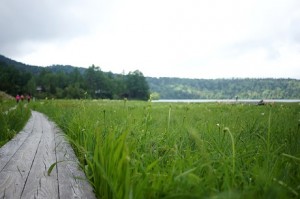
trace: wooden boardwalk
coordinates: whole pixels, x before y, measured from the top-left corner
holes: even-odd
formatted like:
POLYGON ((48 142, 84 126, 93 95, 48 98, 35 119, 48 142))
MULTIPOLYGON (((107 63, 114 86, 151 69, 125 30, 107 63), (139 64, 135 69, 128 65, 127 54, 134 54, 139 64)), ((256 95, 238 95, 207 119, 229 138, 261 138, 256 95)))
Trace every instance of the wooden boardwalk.
POLYGON ((63 135, 54 123, 50 122, 43 114, 32 111, 32 116, 22 131, 9 142, 0 149, 0 198, 57 198, 95 198, 92 187, 88 183, 84 174, 78 167, 78 161, 71 147, 65 140, 63 135), (47 172, 50 166, 56 162, 58 162, 49 176, 47 172))

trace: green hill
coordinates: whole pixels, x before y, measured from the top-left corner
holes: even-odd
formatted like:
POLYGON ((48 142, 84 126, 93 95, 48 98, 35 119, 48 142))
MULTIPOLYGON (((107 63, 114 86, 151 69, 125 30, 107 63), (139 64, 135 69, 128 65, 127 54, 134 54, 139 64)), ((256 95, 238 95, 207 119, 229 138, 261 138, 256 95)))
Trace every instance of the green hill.
POLYGON ((4 56, 0 55, 0 90, 4 91, 9 94, 14 96, 17 94, 29 94, 39 98, 63 98, 72 99, 91 98, 122 99, 126 97, 130 99, 134 99, 147 100, 149 97, 149 88, 144 76, 141 72, 137 70, 126 74, 114 74, 110 72, 103 72, 100 68, 93 65, 89 68, 75 67, 67 65, 54 65, 46 67, 33 66, 12 60, 4 56))
POLYGON ((161 78, 156 78, 148 77, 147 79, 151 92, 159 95, 161 99, 232 99, 237 97, 241 99, 300 99, 300 80, 292 79, 274 79, 270 78, 266 79, 199 79, 173 78, 169 78, 165 77, 161 78))
POLYGON ((40 97, 71 98, 82 98, 87 91, 91 98, 107 98, 116 99, 131 95, 132 96, 144 95, 142 99, 146 99, 148 88, 155 98, 166 99, 232 99, 237 97, 241 99, 300 99, 300 80, 294 79, 274 79, 270 78, 266 79, 251 78, 241 79, 199 79, 177 78, 164 77, 158 78, 148 77, 144 78, 142 73, 138 71, 124 75, 108 72, 104 72, 98 67, 93 66, 87 69, 82 67, 76 67, 68 65, 54 65, 46 67, 34 66, 12 60, 4 56, 0 55, 0 89, 11 95, 21 92, 25 92, 40 95, 40 97), (38 87, 43 91, 42 93, 36 92, 38 87), (126 78, 132 79, 127 81, 126 78))

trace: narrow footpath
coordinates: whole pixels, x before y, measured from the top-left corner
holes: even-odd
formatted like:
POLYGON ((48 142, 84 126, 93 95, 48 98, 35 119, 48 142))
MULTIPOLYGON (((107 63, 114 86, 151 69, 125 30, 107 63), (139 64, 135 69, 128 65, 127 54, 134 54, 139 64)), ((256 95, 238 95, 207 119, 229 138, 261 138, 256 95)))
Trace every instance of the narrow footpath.
POLYGON ((32 115, 28 122, 22 131, 17 134, 14 138, 0 149, 0 198, 20 198, 24 199, 31 198, 63 199, 72 198, 86 198, 91 199, 95 198, 92 187, 86 179, 85 175, 80 169, 78 165, 78 161, 72 149, 64 137, 62 133, 53 122, 49 121, 46 116, 38 112, 32 111, 32 115), (50 166, 57 162, 51 173, 48 173, 50 166))

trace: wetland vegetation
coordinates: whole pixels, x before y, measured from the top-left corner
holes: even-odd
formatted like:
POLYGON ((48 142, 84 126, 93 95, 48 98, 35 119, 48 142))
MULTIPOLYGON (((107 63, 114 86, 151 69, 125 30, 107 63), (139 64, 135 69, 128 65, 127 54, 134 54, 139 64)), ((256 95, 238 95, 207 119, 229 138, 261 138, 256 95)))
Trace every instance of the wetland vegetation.
POLYGON ((27 106, 27 103, 22 103, 21 101, 18 105, 14 100, 6 100, 0 99, 0 147, 2 146, 16 135, 25 125, 29 118, 31 114, 30 110, 27 106))
POLYGON ((300 103, 277 103, 260 106, 245 104, 201 103, 158 103, 134 101, 86 100, 46 100, 32 104, 32 108, 47 115, 60 126, 72 144, 79 159, 80 163, 92 185, 98 198, 298 198, 300 193, 300 103))

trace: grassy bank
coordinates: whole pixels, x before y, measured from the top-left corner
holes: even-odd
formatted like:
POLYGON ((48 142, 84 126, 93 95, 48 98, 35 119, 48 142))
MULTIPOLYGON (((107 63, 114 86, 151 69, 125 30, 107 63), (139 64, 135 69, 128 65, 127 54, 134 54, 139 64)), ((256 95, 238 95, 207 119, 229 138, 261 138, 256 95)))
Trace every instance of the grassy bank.
POLYGON ((30 110, 27 106, 23 106, 27 103, 20 102, 18 105, 14 100, 0 100, 0 147, 2 146, 11 139, 24 127, 30 116, 31 115, 30 110))
POLYGON ((73 145, 86 174, 92 183, 98 198, 298 198, 300 191, 300 175, 299 171, 300 161, 300 104, 276 104, 264 106, 260 106, 241 104, 221 104, 213 103, 201 104, 136 102, 130 101, 44 101, 34 105, 34 109, 45 113, 57 123, 67 135, 73 145))

